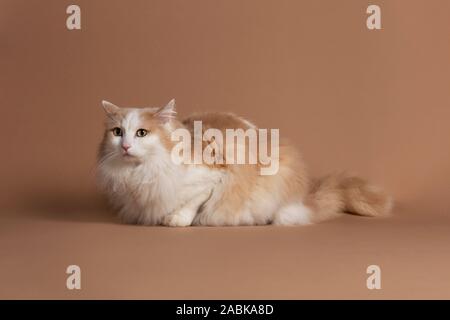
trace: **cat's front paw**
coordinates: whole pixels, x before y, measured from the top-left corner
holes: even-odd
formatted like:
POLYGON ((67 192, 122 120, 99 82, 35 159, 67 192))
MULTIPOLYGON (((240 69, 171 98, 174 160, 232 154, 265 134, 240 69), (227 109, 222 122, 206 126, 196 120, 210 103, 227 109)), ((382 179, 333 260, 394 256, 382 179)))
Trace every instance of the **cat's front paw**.
POLYGON ((170 214, 164 217, 163 220, 163 225, 173 227, 185 227, 191 225, 192 222, 192 218, 188 215, 180 213, 175 213, 177 214, 170 214))

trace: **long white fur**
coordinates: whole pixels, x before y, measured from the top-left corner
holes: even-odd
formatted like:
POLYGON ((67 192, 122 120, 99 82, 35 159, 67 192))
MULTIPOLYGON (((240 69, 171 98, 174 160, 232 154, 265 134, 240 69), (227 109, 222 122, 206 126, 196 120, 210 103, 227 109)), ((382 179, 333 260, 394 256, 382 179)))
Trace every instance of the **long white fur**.
POLYGON ((126 222, 152 225, 163 223, 173 226, 183 226, 190 225, 195 217, 198 209, 209 197, 214 187, 221 178, 221 171, 212 170, 202 166, 186 166, 173 163, 169 153, 163 146, 158 136, 150 133, 145 139, 136 138, 134 134, 140 127, 139 117, 140 109, 136 109, 128 113, 120 124, 124 131, 123 137, 112 137, 114 148, 119 150, 123 138, 131 147, 128 152, 135 157, 140 157, 141 161, 137 165, 131 161, 124 161, 119 152, 101 163, 99 167, 99 174, 101 183, 112 195, 110 199, 112 203, 119 211, 119 216, 126 222))

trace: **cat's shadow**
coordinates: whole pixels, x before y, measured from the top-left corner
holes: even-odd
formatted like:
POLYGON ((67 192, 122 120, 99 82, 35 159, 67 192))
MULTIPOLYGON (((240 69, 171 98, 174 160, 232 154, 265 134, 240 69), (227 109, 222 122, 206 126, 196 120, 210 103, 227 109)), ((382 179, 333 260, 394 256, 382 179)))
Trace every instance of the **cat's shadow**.
POLYGON ((26 197, 23 202, 24 214, 28 217, 35 219, 53 220, 56 221, 102 223, 110 223, 114 224, 121 223, 108 206, 106 200, 99 195, 89 195, 73 194, 60 192, 49 194, 38 194, 34 193, 26 197))

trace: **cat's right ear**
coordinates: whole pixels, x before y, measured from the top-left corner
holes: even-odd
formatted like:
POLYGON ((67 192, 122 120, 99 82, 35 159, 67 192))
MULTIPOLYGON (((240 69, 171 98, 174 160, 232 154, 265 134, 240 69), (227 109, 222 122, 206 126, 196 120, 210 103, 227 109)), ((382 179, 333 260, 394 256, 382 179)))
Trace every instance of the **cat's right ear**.
POLYGON ((105 111, 107 115, 107 116, 112 118, 117 116, 120 112, 120 107, 117 106, 105 100, 103 100, 102 103, 103 108, 105 111))

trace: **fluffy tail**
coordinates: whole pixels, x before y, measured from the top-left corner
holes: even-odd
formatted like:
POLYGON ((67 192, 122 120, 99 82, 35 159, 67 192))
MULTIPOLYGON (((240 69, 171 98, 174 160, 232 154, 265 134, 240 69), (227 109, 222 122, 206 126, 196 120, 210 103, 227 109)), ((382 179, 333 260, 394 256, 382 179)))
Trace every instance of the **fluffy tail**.
POLYGON ((315 222, 321 221, 332 218, 342 213, 346 213, 373 217, 386 216, 390 213, 393 203, 391 197, 387 196, 383 191, 367 182, 363 179, 344 173, 339 173, 326 176, 313 182, 307 200, 308 206, 313 209, 315 222))

